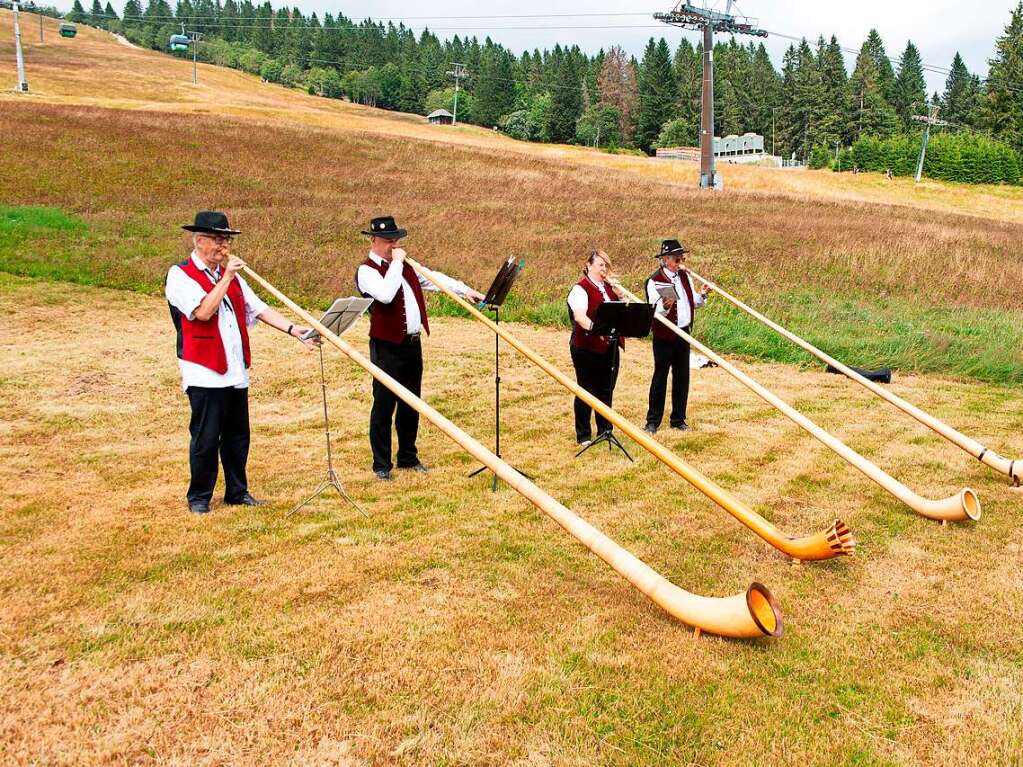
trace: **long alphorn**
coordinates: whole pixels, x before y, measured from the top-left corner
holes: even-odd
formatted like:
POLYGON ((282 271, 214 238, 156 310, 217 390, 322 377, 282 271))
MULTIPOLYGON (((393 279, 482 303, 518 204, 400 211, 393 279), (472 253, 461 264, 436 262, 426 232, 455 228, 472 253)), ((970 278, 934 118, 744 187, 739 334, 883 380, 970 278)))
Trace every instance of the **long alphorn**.
POLYGON ((1023 474, 1023 459, 1011 460, 1003 457, 903 399, 897 395, 873 382, 750 307, 712 282, 690 270, 690 274, 711 288, 728 301, 760 322, 885 400, 937 433, 989 467, 1011 478, 1014 486, 1019 487, 1023 474))
POLYGON ((854 552, 855 544, 852 534, 842 521, 837 519, 827 531, 799 538, 790 537, 679 458, 660 443, 588 392, 524 343, 509 333, 504 326, 496 324, 474 307, 438 281, 431 271, 409 257, 405 260, 422 276, 429 280, 471 314, 558 382, 618 427, 628 436, 723 509, 767 542, 787 555, 801 561, 823 560, 854 552))
MULTIPOLYGON (((964 488, 957 494, 946 499, 936 500, 923 498, 793 408, 784 401, 693 337, 661 314, 657 314, 654 319, 674 332, 702 354, 706 356, 752 391, 883 488, 921 515, 936 520, 948 521, 979 520, 981 513, 980 501, 970 488, 964 488)), ((639 302, 639 298, 623 287, 618 286, 621 293, 630 301, 639 302)))
POLYGON ((635 556, 549 495, 374 364, 246 265, 244 271, 306 323, 317 330, 322 338, 333 345, 443 432, 610 566, 651 600, 675 618, 701 631, 732 638, 776 637, 782 635, 783 625, 780 607, 766 587, 754 581, 745 592, 728 597, 715 598, 696 595, 677 587, 635 556))

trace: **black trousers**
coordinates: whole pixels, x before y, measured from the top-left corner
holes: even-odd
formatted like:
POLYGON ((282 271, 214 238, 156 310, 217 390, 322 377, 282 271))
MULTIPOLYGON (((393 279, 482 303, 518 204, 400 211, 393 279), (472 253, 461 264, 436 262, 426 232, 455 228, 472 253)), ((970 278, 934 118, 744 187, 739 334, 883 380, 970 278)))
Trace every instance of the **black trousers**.
MULTIPOLYGON (((613 347, 603 354, 593 352, 571 345, 570 350, 578 384, 608 406, 612 405, 613 391, 616 384, 618 372, 616 362, 618 354, 617 348, 613 347)), ((592 408, 576 396, 574 403, 575 429, 577 442, 591 439, 593 435, 590 421, 592 408)), ((612 424, 600 414, 596 412, 595 419, 598 434, 614 429, 612 424)))
POLYGON ((663 419, 669 370, 672 376, 672 407, 669 419, 670 426, 678 426, 686 420, 690 375, 689 359, 690 347, 688 342, 677 336, 669 340, 653 339, 654 373, 650 384, 646 422, 646 426, 659 427, 663 419))
POLYGON ((187 495, 188 503, 211 501, 218 473, 218 453, 223 464, 226 484, 225 503, 236 503, 248 492, 246 466, 250 443, 247 388, 209 388, 190 386, 186 391, 191 407, 190 432, 191 436, 189 456, 191 477, 187 495))
MULTIPOLYGON (((419 461, 416 443, 419 421, 419 413, 403 402, 391 391, 374 379, 373 386, 374 402, 371 410, 369 437, 373 455, 373 470, 390 470, 393 466, 391 460, 391 431, 392 415, 398 438, 397 464, 399 468, 408 468, 416 465, 419 461)), ((371 361, 416 395, 420 396, 423 370, 422 348, 419 335, 408 337, 400 344, 370 338, 370 351, 371 361)))

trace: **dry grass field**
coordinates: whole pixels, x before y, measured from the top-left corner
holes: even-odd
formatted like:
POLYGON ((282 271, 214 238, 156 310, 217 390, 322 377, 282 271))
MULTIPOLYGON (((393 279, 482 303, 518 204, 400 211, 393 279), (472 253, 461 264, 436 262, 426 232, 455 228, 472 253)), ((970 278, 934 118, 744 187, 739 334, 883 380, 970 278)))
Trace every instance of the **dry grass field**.
MULTIPOLYGON (((163 301, 127 292, 0 276, 2 303, 16 308, 0 328, 3 513, 0 530, 0 757, 7 764, 780 764, 1011 764, 1022 760, 1023 655, 1018 496, 976 462, 834 377, 772 365, 748 366, 756 376, 922 493, 943 496, 965 481, 986 503, 982 522, 944 528, 911 514, 716 369, 695 374, 691 433, 661 437, 683 456, 788 531, 805 534, 843 516, 861 541, 855 558, 795 568, 641 451, 635 464, 605 453, 573 461, 570 398, 514 353, 505 357, 504 453, 558 498, 685 588, 708 595, 729 595, 758 578, 775 592, 786 615, 784 637, 747 643, 702 637, 673 622, 513 492, 466 476, 474 462, 426 424, 420 450, 434 471, 382 485, 371 478, 365 433, 370 395, 369 376, 328 350, 329 399, 346 488, 371 512, 366 519, 331 497, 288 520, 284 512, 321 478, 323 453, 316 357, 265 329, 255 333, 251 485, 274 503, 259 511, 220 507, 202 520, 184 511, 188 420, 163 301)), ((440 318, 427 348, 426 399, 485 443, 491 441, 490 339, 481 327, 464 319, 440 318)), ((894 389, 1014 455, 1023 453, 1023 395, 928 376, 902 379, 894 389)), ((641 419, 651 362, 646 344, 627 349, 617 402, 630 419, 641 419)), ((514 332, 568 370, 564 332, 514 325, 514 332)), ((362 348, 362 324, 350 336, 362 348)))
MULTIPOLYGON (((190 84, 190 63, 128 47, 90 28, 36 44, 34 19, 25 24, 31 95, 0 92, 0 132, 17 139, 0 152, 0 591, 0 764, 565 765, 1023 765, 1023 550, 1017 534, 1023 498, 978 462, 848 382, 807 367, 751 360, 806 361, 714 301, 701 315, 698 333, 785 399, 925 497, 943 497, 968 484, 985 504, 980 523, 942 527, 916 516, 718 369, 694 372, 690 432, 659 434, 678 454, 790 534, 813 533, 842 517, 860 542, 855 558, 795 567, 631 443, 635 464, 606 452, 574 460, 570 396, 509 349, 503 360, 502 453, 546 490, 685 589, 711 596, 730 595, 759 579, 773 591, 784 611, 784 637, 750 642, 692 637, 514 492, 467 476, 474 461, 425 422, 419 448, 432 473, 373 481, 366 433, 371 394, 368 376, 331 349, 326 355, 337 464, 368 519, 330 497, 289 519, 284 515, 324 474, 318 359, 265 327, 254 333, 252 488, 273 503, 255 510, 218 506, 203 520, 186 512, 187 418, 161 286, 168 265, 188 254, 179 226, 201 208, 224 208, 241 230, 237 250, 264 276, 313 308, 348 293, 366 242, 357 233, 370 216, 389 211, 410 228, 409 253, 482 289, 506 253, 528 260, 509 312, 513 331, 569 371, 563 298, 590 246, 604 247, 634 290, 651 269, 658 240, 675 234, 695 246, 693 264, 845 360, 898 365, 892 389, 1007 456, 1023 456, 1023 306, 1018 289, 1023 191, 725 167, 726 194, 698 194, 689 167, 574 148, 522 144, 478 128, 436 129, 421 120, 287 91, 233 71, 201 66, 199 87, 190 84)), ((487 445, 493 440, 492 336, 437 302, 424 385, 425 399, 487 445)), ((648 342, 628 347, 615 404, 630 420, 642 420, 651 367, 648 342)), ((0 10, 0 91, 11 86, 10 14, 0 10)), ((364 323, 349 338, 365 347, 364 323)))

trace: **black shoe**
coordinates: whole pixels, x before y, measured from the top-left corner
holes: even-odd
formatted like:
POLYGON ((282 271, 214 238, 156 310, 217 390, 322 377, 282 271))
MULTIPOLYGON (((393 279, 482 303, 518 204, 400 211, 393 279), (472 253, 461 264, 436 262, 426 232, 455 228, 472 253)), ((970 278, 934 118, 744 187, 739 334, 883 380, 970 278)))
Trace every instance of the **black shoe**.
POLYGON ((398 468, 403 470, 407 470, 419 473, 428 473, 428 468, 420 462, 416 464, 411 466, 399 466, 398 468))
POLYGON ((680 431, 686 431, 689 429, 688 425, 685 420, 677 424, 672 424, 670 428, 680 431))
POLYGON ((373 471, 375 476, 378 480, 391 480, 391 475, 389 470, 377 469, 373 471))
POLYGON ((644 431, 652 435, 656 434, 658 430, 657 426, 650 424, 648 424, 644 427, 644 431))
POLYGON ((206 514, 210 512, 209 501, 196 501, 194 502, 189 502, 188 506, 191 513, 196 514, 206 514))
POLYGON ((247 492, 238 499, 233 501, 227 501, 225 498, 225 503, 229 505, 240 505, 257 507, 266 505, 267 501, 262 501, 255 498, 249 493, 247 492))

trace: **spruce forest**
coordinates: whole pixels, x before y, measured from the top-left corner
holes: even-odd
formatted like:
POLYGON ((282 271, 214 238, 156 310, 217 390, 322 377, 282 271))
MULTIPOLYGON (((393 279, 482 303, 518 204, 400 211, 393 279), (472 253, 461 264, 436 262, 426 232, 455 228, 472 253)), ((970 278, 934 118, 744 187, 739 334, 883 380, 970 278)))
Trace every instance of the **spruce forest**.
MULTIPOLYGON (((432 32, 368 19, 357 22, 340 14, 304 15, 300 9, 232 0, 180 0, 173 10, 165 0, 150 0, 144 9, 137 0, 128 0, 120 17, 110 3, 94 0, 88 11, 76 0, 68 19, 119 32, 138 45, 166 50, 170 35, 186 30, 203 34, 196 53, 200 61, 241 69, 273 82, 379 108, 424 114, 440 108, 456 111, 451 62, 464 63, 468 76, 459 83, 457 121, 498 129, 519 140, 583 144, 613 151, 654 152, 657 147, 698 145, 703 47, 684 36, 673 51, 664 37, 649 40, 639 61, 617 45, 591 56, 573 44, 518 54, 489 38, 455 36, 444 40, 432 32)), ((778 70, 764 45, 723 39, 714 46, 716 135, 759 133, 772 153, 816 167, 888 171, 901 175, 914 172, 923 128, 913 117, 927 114, 933 105, 947 125, 932 135, 926 175, 950 180, 1019 183, 1023 132, 1023 1, 993 45, 987 77, 970 72, 958 52, 948 67, 944 92, 927 94, 922 55, 912 41, 893 56, 873 29, 854 56, 834 35, 790 44, 778 70)))

